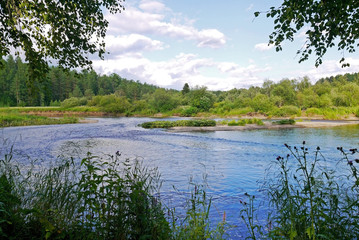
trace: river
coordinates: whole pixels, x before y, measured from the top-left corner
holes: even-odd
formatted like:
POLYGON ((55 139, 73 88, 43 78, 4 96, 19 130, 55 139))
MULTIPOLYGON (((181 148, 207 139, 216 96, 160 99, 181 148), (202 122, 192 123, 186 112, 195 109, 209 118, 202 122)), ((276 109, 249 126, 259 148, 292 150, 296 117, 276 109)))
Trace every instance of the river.
POLYGON ((0 154, 1 158, 12 146, 14 150, 14 157, 26 163, 29 159, 40 158, 46 163, 61 155, 80 157, 85 155, 88 151, 95 153, 113 154, 117 151, 121 152, 122 156, 131 158, 140 157, 147 166, 158 167, 164 181, 162 189, 162 193, 164 204, 171 205, 181 204, 181 198, 177 197, 173 185, 180 191, 188 191, 190 179, 198 183, 202 183, 204 177, 213 200, 212 214, 214 221, 220 221, 225 210, 229 224, 239 226, 229 231, 230 238, 237 239, 243 236, 243 226, 240 222, 239 211, 239 200, 243 199, 246 192, 258 196, 258 203, 266 200, 258 190, 259 182, 263 180, 266 170, 278 155, 288 155, 288 150, 284 147, 284 143, 300 146, 304 139, 310 152, 314 152, 317 146, 321 147, 322 151, 328 162, 334 165, 342 157, 336 147, 357 148, 359 144, 359 126, 327 128, 301 128, 270 130, 260 130, 174 133, 161 129, 143 129, 137 125, 146 121, 154 121, 149 118, 96 118, 97 123, 61 125, 14 127, 1 129, 0 136, 3 143, 0 154))

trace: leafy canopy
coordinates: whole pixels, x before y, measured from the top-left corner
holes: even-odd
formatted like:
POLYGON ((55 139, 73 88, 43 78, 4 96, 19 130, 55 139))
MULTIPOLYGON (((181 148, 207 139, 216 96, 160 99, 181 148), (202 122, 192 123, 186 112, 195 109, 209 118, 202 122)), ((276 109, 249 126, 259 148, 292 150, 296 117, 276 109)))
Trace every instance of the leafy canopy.
MULTIPOLYGON (((350 65, 345 62, 345 52, 351 53, 355 52, 355 48, 359 46, 357 40, 359 37, 359 1, 353 0, 284 0, 280 7, 271 7, 266 16, 274 19, 274 30, 269 37, 269 44, 274 44, 277 51, 282 51, 282 43, 286 40, 293 41, 296 34, 301 30, 305 30, 306 41, 302 48, 298 50, 297 54, 301 56, 299 62, 306 61, 313 52, 316 56, 315 65, 317 67, 322 63, 322 59, 328 49, 337 46, 338 50, 343 53, 340 62, 343 68, 350 65)), ((262 12, 254 12, 257 18, 262 12)))
POLYGON ((56 60, 58 65, 65 68, 90 67, 92 62, 88 56, 97 53, 102 60, 105 53, 105 44, 104 39, 108 25, 108 21, 104 17, 103 11, 107 9, 110 13, 114 14, 124 10, 123 2, 126 0, 20 0, 2 0, 0 3, 0 57, 9 55, 13 47, 18 52, 22 49, 29 64, 29 73, 30 81, 41 80, 48 69, 48 61, 56 60))

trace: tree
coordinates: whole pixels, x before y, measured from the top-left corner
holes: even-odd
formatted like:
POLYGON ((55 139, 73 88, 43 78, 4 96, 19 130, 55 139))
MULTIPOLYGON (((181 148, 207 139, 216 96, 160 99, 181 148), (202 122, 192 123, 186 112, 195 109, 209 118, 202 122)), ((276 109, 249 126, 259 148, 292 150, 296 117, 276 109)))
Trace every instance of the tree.
POLYGON ((43 80, 48 69, 48 60, 55 59, 58 65, 65 68, 88 67, 91 65, 90 55, 97 53, 102 60, 105 53, 105 44, 104 39, 108 25, 108 21, 104 17, 103 11, 106 9, 113 14, 124 10, 123 4, 124 0, 89 0, 85 1, 79 0, 23 0, 19 1, 13 0, 2 0, 0 3, 0 57, 9 55, 13 46, 18 52, 22 49, 29 64, 28 67, 30 82, 34 85, 36 80, 43 80))
POLYGON ((190 88, 188 83, 185 83, 181 92, 182 92, 183 96, 184 95, 190 92, 190 88))
MULTIPOLYGON (((355 0, 284 0, 282 4, 278 7, 271 7, 266 16, 274 19, 274 30, 269 37, 269 44, 274 44, 277 51, 282 51, 282 43, 286 40, 293 41, 295 36, 301 29, 305 29, 306 39, 305 45, 297 52, 300 56, 299 62, 305 61, 313 52, 316 55, 315 66, 322 64, 322 59, 328 49, 337 46, 339 51, 342 51, 343 55, 340 61, 342 67, 349 66, 349 63, 345 63, 345 52, 353 53, 359 45, 357 41, 359 37, 359 1, 355 0)), ((261 13, 256 11, 254 16, 258 17, 261 13)))

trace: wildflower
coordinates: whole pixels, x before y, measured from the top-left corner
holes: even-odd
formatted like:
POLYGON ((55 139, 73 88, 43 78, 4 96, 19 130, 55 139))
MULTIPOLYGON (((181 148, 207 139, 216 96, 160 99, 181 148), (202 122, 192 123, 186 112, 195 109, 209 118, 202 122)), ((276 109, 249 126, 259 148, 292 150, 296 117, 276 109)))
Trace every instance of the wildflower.
POLYGON ((289 148, 288 144, 285 143, 285 145, 284 143, 285 147, 289 148))
POLYGON ((359 163, 359 159, 357 159, 353 160, 357 163, 359 163))
POLYGON ((319 145, 318 147, 317 145, 317 151, 321 150, 320 149, 319 145))
POLYGON ((305 143, 307 142, 303 141, 303 145, 307 144, 305 143))
POLYGON ((116 155, 119 156, 121 156, 121 153, 118 151, 116 151, 116 155))
POLYGON ((353 162, 352 161, 348 161, 348 165, 352 166, 353 164, 353 162))

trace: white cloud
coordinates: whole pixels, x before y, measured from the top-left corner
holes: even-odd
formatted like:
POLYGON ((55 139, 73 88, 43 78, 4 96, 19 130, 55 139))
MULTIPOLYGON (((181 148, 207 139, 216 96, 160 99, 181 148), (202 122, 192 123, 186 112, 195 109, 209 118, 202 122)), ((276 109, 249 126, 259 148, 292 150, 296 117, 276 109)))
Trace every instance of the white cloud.
POLYGON ((318 80, 321 78, 339 75, 340 74, 352 73, 359 72, 359 59, 350 58, 346 58, 346 63, 350 63, 350 67, 341 68, 342 64, 337 60, 326 60, 317 68, 313 67, 311 70, 307 71, 304 75, 306 75, 313 79, 318 80))
POLYGON ((205 85, 211 90, 227 90, 235 88, 239 88, 248 87, 254 85, 261 85, 263 80, 259 75, 261 73, 271 71, 269 66, 260 67, 253 64, 243 67, 231 62, 217 62, 212 59, 204 58, 200 58, 199 55, 182 53, 167 61, 151 61, 140 54, 130 53, 121 55, 117 58, 105 60, 104 62, 98 61, 94 61, 94 66, 95 70, 103 74, 117 73, 123 77, 130 79, 138 80, 163 87, 170 88, 181 89, 186 82, 193 86, 199 85, 200 86, 205 85), (212 69, 220 72, 224 76, 216 77, 208 77, 202 74, 202 69, 212 69))
POLYGON ((148 0, 144 0, 140 3, 139 8, 146 12, 154 12, 158 13, 167 10, 166 6, 162 3, 157 1, 148 0))
MULTIPOLYGON (((196 41, 198 47, 218 48, 226 44, 226 36, 217 29, 197 29, 191 25, 186 25, 181 24, 177 21, 166 21, 166 15, 162 13, 155 13, 145 12, 133 7, 128 7, 122 14, 114 15, 107 15, 106 18, 110 22, 108 32, 108 34, 112 35, 136 33, 137 34, 149 34, 162 36, 182 40, 192 40, 196 41)), ((142 8, 148 9, 153 8, 160 3, 152 1, 146 3, 142 8)), ((188 21, 185 22, 188 24, 188 21)))
POLYGON ((253 47, 257 50, 262 51, 267 51, 273 48, 275 46, 271 44, 270 46, 268 43, 259 43, 257 44, 253 47))
POLYGON ((110 35, 106 37, 106 50, 110 52, 110 57, 116 57, 117 55, 126 54, 131 52, 133 53, 147 51, 162 50, 163 48, 163 43, 159 41, 155 40, 153 40, 145 36, 137 34, 129 34, 131 35, 117 36, 117 37, 110 35))
POLYGON ((251 11, 253 9, 254 5, 255 4, 250 4, 246 10, 247 11, 251 11))

